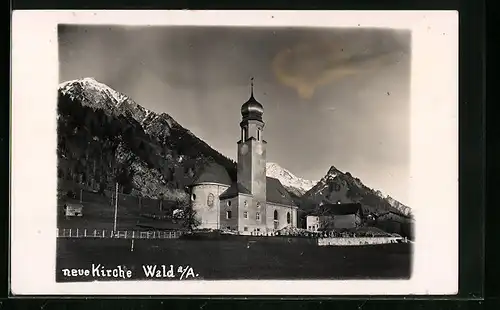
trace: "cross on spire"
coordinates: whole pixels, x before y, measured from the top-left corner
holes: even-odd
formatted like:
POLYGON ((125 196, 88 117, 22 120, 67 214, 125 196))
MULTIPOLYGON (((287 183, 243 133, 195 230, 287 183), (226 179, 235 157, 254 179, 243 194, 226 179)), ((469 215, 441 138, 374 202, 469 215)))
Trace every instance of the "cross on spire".
POLYGON ((251 77, 251 95, 253 98, 254 83, 254 77, 251 77))

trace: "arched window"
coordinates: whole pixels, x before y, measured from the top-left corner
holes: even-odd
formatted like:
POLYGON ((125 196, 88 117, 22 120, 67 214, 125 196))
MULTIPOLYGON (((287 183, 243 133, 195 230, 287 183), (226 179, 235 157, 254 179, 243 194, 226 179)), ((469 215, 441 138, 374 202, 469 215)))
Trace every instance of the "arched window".
POLYGON ((274 220, 276 220, 277 222, 278 218, 278 213, 276 209, 274 212, 274 220))
POLYGON ((290 212, 287 212, 287 224, 290 224, 291 222, 291 217, 290 212))
POLYGON ((257 140, 260 141, 260 129, 257 129, 257 140))
POLYGON ((226 217, 227 219, 231 219, 231 217, 232 215, 230 210, 226 211, 226 217))
POLYGON ((228 207, 231 206, 231 200, 229 200, 228 199, 227 204, 228 207))
POLYGON ((246 141, 248 138, 248 129, 247 127, 243 127, 243 141, 246 141))

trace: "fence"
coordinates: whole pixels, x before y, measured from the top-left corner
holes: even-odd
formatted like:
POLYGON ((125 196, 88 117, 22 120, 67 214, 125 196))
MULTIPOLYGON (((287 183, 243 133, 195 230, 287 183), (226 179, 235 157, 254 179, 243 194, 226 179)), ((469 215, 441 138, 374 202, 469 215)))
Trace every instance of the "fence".
POLYGON ((105 238, 128 239, 178 239, 183 232, 177 231, 124 231, 100 230, 77 229, 57 229, 57 238, 105 238))
POLYGON ((405 239, 393 237, 343 237, 345 238, 339 237, 335 238, 318 238, 317 242, 318 246, 345 246, 374 245, 403 242, 407 242, 407 240, 405 239))

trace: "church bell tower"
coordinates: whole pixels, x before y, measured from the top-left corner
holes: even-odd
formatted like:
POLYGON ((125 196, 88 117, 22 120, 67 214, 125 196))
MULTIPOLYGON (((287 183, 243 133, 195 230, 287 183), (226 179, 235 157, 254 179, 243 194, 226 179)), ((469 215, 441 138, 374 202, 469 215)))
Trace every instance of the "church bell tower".
MULTIPOLYGON (((253 77, 251 80, 251 92, 249 100, 241 106, 241 111, 242 119, 240 123, 241 133, 240 141, 238 141, 238 149, 237 180, 242 186, 249 190, 253 196, 254 204, 263 209, 262 214, 265 216, 266 188, 266 142, 263 138, 263 131, 265 123, 262 118, 264 110, 262 105, 254 98, 253 87, 253 77)), ((265 217, 262 220, 263 224, 265 221, 265 217)))

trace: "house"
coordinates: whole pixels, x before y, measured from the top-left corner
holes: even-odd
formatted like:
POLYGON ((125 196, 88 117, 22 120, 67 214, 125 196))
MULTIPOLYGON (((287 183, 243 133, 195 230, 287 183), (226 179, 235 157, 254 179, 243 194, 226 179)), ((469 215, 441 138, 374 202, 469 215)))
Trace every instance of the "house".
POLYGON ((266 177, 266 154, 267 142, 264 138, 263 106, 254 98, 252 81, 251 97, 241 106, 240 139, 237 143, 238 156, 237 169, 237 179, 232 181, 225 168, 214 163, 206 165, 200 174, 195 177, 195 181, 189 186, 191 198, 191 207, 195 210, 200 222, 199 228, 230 230, 249 235, 265 235, 287 227, 297 227, 297 207, 289 194, 278 179, 266 177))
POLYGON ((83 216, 83 206, 82 204, 66 203, 64 206, 64 212, 66 217, 79 217, 83 216))
POLYGON ((311 212, 306 218, 306 229, 310 231, 327 230, 332 230, 349 229, 359 227, 363 220, 363 213, 361 204, 357 203, 339 203, 335 204, 323 204, 317 207, 315 211, 311 212))

